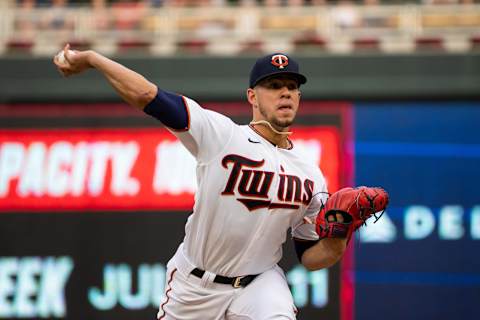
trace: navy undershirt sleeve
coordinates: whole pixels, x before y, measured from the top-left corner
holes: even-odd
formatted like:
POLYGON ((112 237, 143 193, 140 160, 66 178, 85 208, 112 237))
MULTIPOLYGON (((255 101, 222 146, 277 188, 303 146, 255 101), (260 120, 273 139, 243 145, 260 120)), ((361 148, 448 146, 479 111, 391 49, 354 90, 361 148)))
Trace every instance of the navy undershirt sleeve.
POLYGON ((309 240, 303 240, 295 239, 294 237, 293 242, 294 240, 294 245, 297 256, 300 262, 302 261, 302 257, 304 252, 311 247, 315 245, 318 241, 318 240, 313 241, 309 240))
POLYGON ((156 97, 143 109, 145 113, 159 120, 167 127, 177 130, 184 130, 188 129, 188 113, 182 96, 158 89, 156 97))

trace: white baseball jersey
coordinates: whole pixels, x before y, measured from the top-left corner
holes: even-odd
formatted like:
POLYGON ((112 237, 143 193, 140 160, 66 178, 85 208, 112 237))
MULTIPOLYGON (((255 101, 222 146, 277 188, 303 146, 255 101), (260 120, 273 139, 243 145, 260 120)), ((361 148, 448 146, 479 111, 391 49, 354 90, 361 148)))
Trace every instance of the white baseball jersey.
POLYGON ((220 275, 232 277, 249 274, 258 274, 270 269, 282 258, 282 244, 286 241, 287 231, 291 226, 293 236, 300 239, 318 240, 313 224, 304 224, 304 217, 314 219, 326 197, 326 185, 325 180, 318 166, 307 159, 302 159, 296 152, 295 146, 288 150, 276 147, 248 125, 238 125, 228 118, 218 113, 204 109, 191 99, 184 98, 189 116, 189 128, 184 131, 172 131, 181 141, 197 160, 197 176, 198 190, 195 196, 195 203, 193 212, 188 219, 183 247, 185 255, 197 267, 220 275))

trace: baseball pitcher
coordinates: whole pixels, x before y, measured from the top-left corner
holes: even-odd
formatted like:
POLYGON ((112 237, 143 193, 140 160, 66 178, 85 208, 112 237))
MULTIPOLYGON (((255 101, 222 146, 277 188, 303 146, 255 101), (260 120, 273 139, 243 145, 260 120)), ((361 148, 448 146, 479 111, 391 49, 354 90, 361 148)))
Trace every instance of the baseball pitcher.
POLYGON ((224 115, 205 109, 195 101, 187 97, 162 90, 139 74, 93 51, 71 51, 67 44, 62 55, 53 58, 58 70, 65 76, 75 75, 91 67, 101 72, 125 101, 157 119, 180 140, 197 161, 198 189, 193 210, 187 221, 184 240, 167 265, 167 281, 164 297, 159 307, 158 320, 221 320, 296 319, 296 309, 283 272, 277 264, 282 256, 282 246, 290 229, 299 260, 309 271, 330 267, 340 259, 354 230, 358 229, 370 216, 385 209, 389 197, 383 189, 362 187, 342 189, 329 198, 325 180, 318 166, 298 155, 295 146, 289 138, 291 126, 298 110, 301 94, 299 89, 308 79, 300 73, 298 63, 286 54, 276 53, 259 58, 251 70, 246 96, 252 108, 252 121, 247 125, 238 125, 224 115))

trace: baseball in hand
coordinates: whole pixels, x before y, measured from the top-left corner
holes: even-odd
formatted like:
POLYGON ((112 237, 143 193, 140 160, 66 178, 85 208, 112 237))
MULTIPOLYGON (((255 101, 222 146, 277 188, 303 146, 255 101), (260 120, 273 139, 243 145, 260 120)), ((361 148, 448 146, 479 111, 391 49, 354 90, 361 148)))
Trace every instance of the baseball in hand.
MULTIPOLYGON (((60 51, 57 55, 59 63, 64 64, 67 62, 65 58, 65 55, 63 50, 61 51, 60 51)), ((71 56, 75 54, 76 53, 72 50, 68 50, 69 55, 71 56)))

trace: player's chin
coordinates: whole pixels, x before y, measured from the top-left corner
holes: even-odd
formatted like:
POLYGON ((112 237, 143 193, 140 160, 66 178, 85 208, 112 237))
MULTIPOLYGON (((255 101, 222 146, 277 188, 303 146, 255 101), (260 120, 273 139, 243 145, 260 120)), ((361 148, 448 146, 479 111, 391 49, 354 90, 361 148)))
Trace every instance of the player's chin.
POLYGON ((281 128, 286 128, 290 127, 293 123, 294 121, 294 117, 291 117, 287 118, 279 118, 275 119, 274 124, 281 128))

